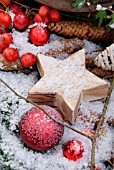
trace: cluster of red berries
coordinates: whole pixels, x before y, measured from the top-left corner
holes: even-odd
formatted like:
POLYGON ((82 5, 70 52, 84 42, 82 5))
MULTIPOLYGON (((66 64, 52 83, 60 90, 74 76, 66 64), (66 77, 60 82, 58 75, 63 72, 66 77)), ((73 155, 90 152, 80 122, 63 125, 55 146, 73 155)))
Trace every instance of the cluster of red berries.
MULTIPOLYGON (((11 16, 9 14, 2 11, 0 13, 0 53, 3 53, 4 58, 9 62, 13 62, 17 60, 19 56, 18 50, 16 48, 12 48, 8 46, 11 44, 13 40, 12 34, 7 31, 7 28, 11 26, 12 22, 11 16)), ((36 62, 36 56, 34 54, 30 53, 27 53, 22 55, 20 60, 22 65, 25 67, 29 67, 34 65, 36 62)))
MULTIPOLYGON (((21 6, 17 4, 11 4, 10 6, 11 11, 15 14, 13 22, 9 13, 8 13, 4 11, 2 6, 0 6, 0 53, 3 53, 4 58, 9 62, 13 62, 17 60, 19 56, 18 50, 14 48, 9 47, 10 44, 12 43, 13 39, 12 35, 8 32, 8 28, 12 27, 12 24, 17 30, 22 31, 23 31, 27 29, 30 24, 31 26, 31 22, 27 14, 24 12, 23 11, 21 6)), ((30 29, 29 36, 30 42, 37 46, 41 46, 45 44, 49 41, 50 35, 50 34, 47 28, 40 25, 39 26, 37 25, 38 26, 34 26, 30 29)), ((34 20, 33 23, 37 23, 42 22, 46 24, 47 24, 51 21, 55 22, 59 22, 60 20, 60 14, 58 10, 54 9, 50 10, 48 6, 41 6, 39 10, 39 14, 38 12, 33 19, 34 20)), ((36 56, 33 54, 29 52, 27 53, 22 55, 20 59, 21 63, 24 67, 28 67, 33 66, 36 62, 36 56)), ((8 2, 6 2, 3 0, 5 5, 9 5, 8 2)))
POLYGON ((49 7, 44 5, 45 6, 41 6, 39 10, 39 13, 36 14, 34 18, 34 22, 45 22, 43 23, 48 24, 51 22, 49 21, 54 22, 59 22, 60 20, 60 15, 59 11, 55 9, 51 9, 51 11, 49 7))

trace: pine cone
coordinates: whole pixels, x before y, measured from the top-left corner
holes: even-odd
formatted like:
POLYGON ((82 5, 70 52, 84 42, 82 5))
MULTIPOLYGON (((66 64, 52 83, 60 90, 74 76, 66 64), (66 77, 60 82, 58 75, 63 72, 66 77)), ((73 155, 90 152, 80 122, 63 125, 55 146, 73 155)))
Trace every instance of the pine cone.
POLYGON ((104 70, 101 68, 95 68, 90 71, 97 76, 102 78, 103 77, 110 76, 114 74, 114 72, 106 70, 104 70))
POLYGON ((104 27, 97 28, 92 25, 92 23, 87 22, 71 21, 60 21, 62 22, 54 23, 50 23, 48 26, 48 28, 49 30, 61 35, 69 37, 77 37, 81 39, 84 38, 91 41, 102 42, 112 42, 113 40, 113 31, 109 31, 104 27))
POLYGON ((105 50, 98 54, 99 55, 95 57, 94 62, 97 66, 98 67, 100 67, 105 70, 109 70, 114 71, 114 44, 112 44, 112 45, 106 48, 105 50))
POLYGON ((95 65, 94 63, 94 59, 92 58, 85 58, 85 62, 87 67, 91 67, 95 65))
POLYGON ((72 39, 68 39, 54 40, 56 41, 52 42, 53 46, 53 49, 49 49, 48 47, 49 50, 44 54, 47 55, 55 57, 59 57, 59 55, 64 54, 70 54, 81 49, 84 44, 83 40, 79 40, 78 38, 70 38, 72 39))
POLYGON ((0 54, 0 64, 1 62, 0 70, 7 71, 12 71, 24 69, 23 68, 21 64, 19 59, 18 59, 14 62, 7 62, 4 58, 2 54, 0 54))

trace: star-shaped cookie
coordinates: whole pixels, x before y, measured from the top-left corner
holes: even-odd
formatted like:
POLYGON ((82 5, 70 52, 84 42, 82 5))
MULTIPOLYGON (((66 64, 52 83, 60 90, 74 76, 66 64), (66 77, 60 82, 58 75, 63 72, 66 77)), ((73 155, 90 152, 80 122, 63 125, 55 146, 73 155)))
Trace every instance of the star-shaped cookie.
POLYGON ((108 90, 108 88, 107 83, 90 72, 85 68, 85 52, 84 50, 80 50, 67 58, 63 60, 59 60, 55 58, 50 57, 40 54, 38 56, 38 69, 41 75, 41 79, 30 89, 28 96, 28 98, 35 102, 39 104, 45 104, 58 107, 59 109, 64 115, 71 123, 74 123, 78 109, 79 104, 83 101, 90 101, 100 99, 106 97, 108 90))

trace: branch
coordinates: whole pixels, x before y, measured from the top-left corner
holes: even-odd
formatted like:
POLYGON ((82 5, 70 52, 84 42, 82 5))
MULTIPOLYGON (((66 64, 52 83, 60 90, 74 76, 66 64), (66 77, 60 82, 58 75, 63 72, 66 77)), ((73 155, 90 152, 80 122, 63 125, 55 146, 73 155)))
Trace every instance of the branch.
POLYGON ((94 170, 95 166, 95 150, 96 140, 99 134, 100 127, 101 127, 104 121, 104 120, 106 113, 108 105, 111 95, 112 89, 113 91, 114 83, 114 77, 110 86, 109 90, 104 106, 103 110, 103 114, 99 122, 94 135, 95 136, 91 137, 82 132, 79 131, 71 126, 56 119, 52 116, 39 105, 24 97, 19 94, 15 91, 6 83, 1 79, 0 80, 3 84, 7 86, 12 92, 20 98, 24 99, 27 103, 28 102, 37 107, 41 110, 54 121, 57 123, 58 123, 70 129, 75 132, 80 134, 88 138, 92 141, 92 145, 91 158, 91 170, 94 170))
POLYGON ((13 71, 19 71, 27 75, 28 75, 32 72, 31 71, 17 68, 12 69, 14 68, 11 67, 10 66, 8 71, 6 67, 6 69, 4 68, 0 68, 0 71, 10 72, 13 71), (13 70, 10 70, 11 69, 13 70))
POLYGON ((113 79, 110 86, 107 97, 106 98, 105 103, 103 109, 103 113, 101 118, 98 124, 93 137, 92 142, 92 146, 91 161, 91 170, 94 170, 95 166, 95 150, 96 140, 98 137, 100 128, 103 124, 107 110, 107 109, 111 95, 114 85, 114 77, 113 79))
POLYGON ((114 168, 114 164, 109 160, 106 161, 114 168))
MULTIPOLYGON (((21 3, 18 2, 14 0, 11 1, 21 6, 22 7, 27 8, 25 9, 30 9, 30 7, 21 3)), ((30 12, 31 11, 34 10, 38 11, 40 9, 36 8, 31 8, 30 12)))
POLYGON ((41 110, 54 121, 57 123, 58 123, 70 129, 75 132, 80 134, 90 139, 91 141, 92 139, 93 138, 80 131, 67 124, 62 122, 58 120, 52 116, 39 105, 26 98, 23 96, 22 96, 19 94, 14 90, 6 83, 1 79, 0 80, 5 86, 6 86, 16 95, 20 98, 24 99, 25 101, 30 103, 35 106, 41 110))

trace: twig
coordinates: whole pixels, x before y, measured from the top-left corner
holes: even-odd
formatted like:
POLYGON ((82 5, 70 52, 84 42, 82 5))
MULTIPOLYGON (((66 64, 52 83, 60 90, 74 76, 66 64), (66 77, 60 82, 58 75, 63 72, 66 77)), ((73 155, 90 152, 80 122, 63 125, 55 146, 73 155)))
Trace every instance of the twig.
MULTIPOLYGON (((30 9, 30 7, 26 5, 20 3, 13 0, 11 1, 27 9, 30 9)), ((30 12, 31 11, 34 10, 38 11, 40 9, 35 8, 31 8, 30 12)))
POLYGON ((106 161, 114 168, 114 164, 109 160, 106 161))
POLYGON ((23 69, 16 68, 13 70, 14 69, 10 70, 6 70, 5 68, 2 68, 4 69, 0 68, 0 71, 10 72, 11 71, 19 71, 27 75, 28 75, 32 72, 31 71, 21 70, 23 69))
POLYGON ((28 102, 37 107, 41 110, 47 115, 54 121, 72 130, 90 139, 91 141, 92 139, 93 138, 80 131, 65 123, 63 123, 63 122, 58 120, 52 116, 39 105, 26 98, 23 96, 22 96, 19 94, 14 90, 6 83, 1 79, 0 80, 0 81, 10 89, 14 94, 23 99, 27 102, 28 102))
POLYGON ((113 75, 106 76, 102 79, 109 79, 114 78, 114 74, 111 74, 113 75))
POLYGON ((95 166, 95 150, 96 140, 99 134, 100 127, 102 126, 104 121, 107 110, 108 105, 111 95, 114 85, 114 77, 113 79, 109 89, 108 94, 106 98, 105 103, 103 109, 103 113, 101 118, 98 124, 93 137, 92 142, 92 146, 91 161, 91 170, 94 170, 95 166))
POLYGON ((47 115, 54 121, 74 131, 75 132, 80 134, 88 138, 92 141, 92 145, 91 158, 91 170, 94 170, 95 166, 95 152, 96 140, 99 134, 100 127, 101 127, 104 121, 104 120, 106 113, 108 105, 111 95, 112 89, 113 91, 114 83, 114 77, 110 86, 109 90, 104 106, 103 110, 103 114, 99 122, 93 137, 91 137, 82 132, 79 131, 71 126, 56 119, 52 116, 39 105, 24 97, 19 94, 15 91, 6 83, 1 79, 0 80, 3 84, 7 86, 14 94, 23 99, 27 102, 28 102, 39 108, 41 110, 47 115))
POLYGON ((16 1, 13 0, 11 1, 17 4, 22 6, 23 7, 27 9, 28 8, 29 10, 30 7, 26 5, 24 5, 16 1))
POLYGON ((2 2, 0 2, 3 6, 4 7, 6 8, 6 5, 2 2))
POLYGON ((107 8, 107 11, 109 11, 113 14, 114 14, 114 10, 112 10, 109 8, 107 8))
POLYGON ((87 54, 89 53, 90 54, 94 52, 100 52, 104 50, 94 50, 92 51, 84 53, 87 54))

